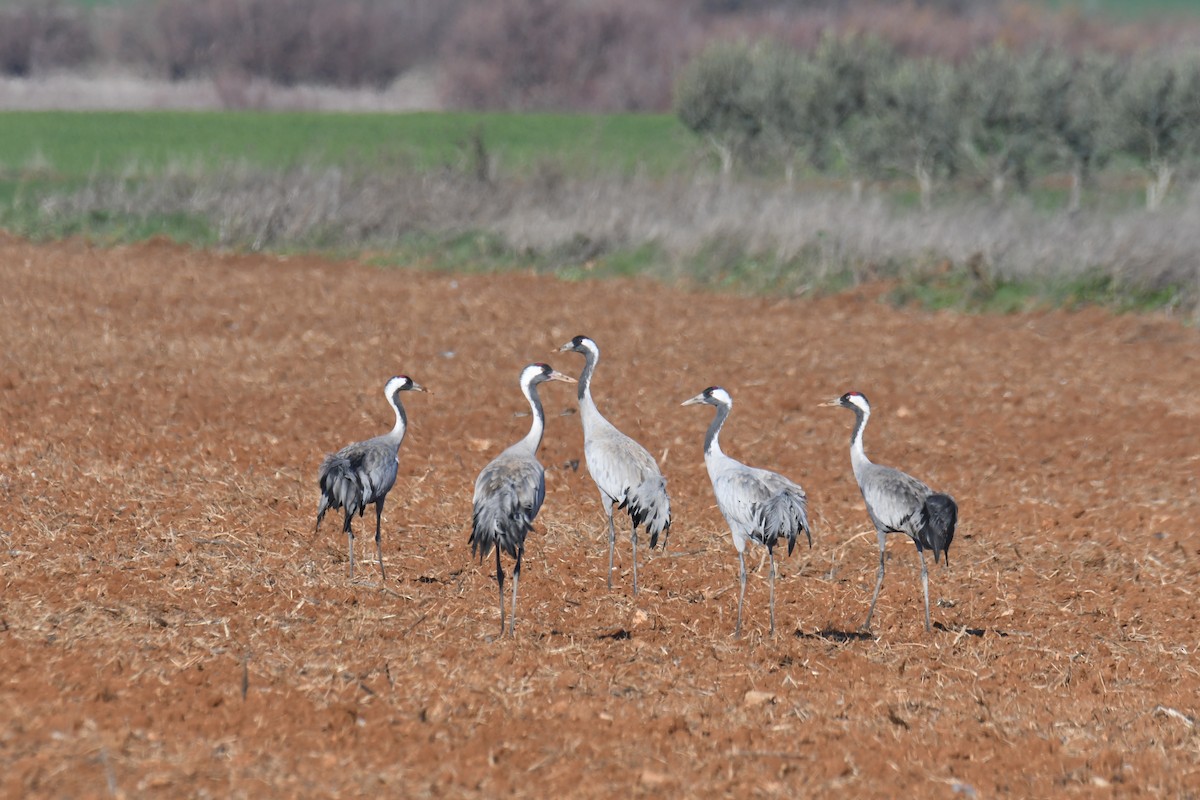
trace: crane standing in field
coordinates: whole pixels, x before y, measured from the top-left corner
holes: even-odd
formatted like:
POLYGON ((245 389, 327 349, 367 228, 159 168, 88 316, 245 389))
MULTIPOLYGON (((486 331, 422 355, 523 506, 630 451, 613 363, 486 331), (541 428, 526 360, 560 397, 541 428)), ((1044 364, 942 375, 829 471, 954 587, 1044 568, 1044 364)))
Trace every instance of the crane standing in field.
POLYGON ((525 437, 505 450, 482 470, 476 480, 473 501, 472 531, 468 541, 471 546, 473 556, 478 555, 481 563, 495 547, 496 555, 496 575, 499 589, 501 632, 503 637, 505 622, 503 574, 500 556, 501 549, 516 559, 513 574, 511 636, 515 627, 518 584, 526 534, 530 531, 545 497, 545 471, 535 456, 543 435, 545 417, 537 389, 538 384, 554 380, 575 383, 575 379, 553 370, 546 364, 536 363, 523 368, 520 378, 520 387, 531 407, 533 419, 530 431, 525 437))
POLYGON ((705 461, 718 505, 730 528, 739 560, 740 593, 735 637, 740 636, 746 580, 744 553, 746 540, 752 540, 766 546, 770 560, 770 632, 774 636, 774 586, 776 569, 773 550, 781 538, 786 538, 790 556, 801 531, 812 547, 811 529, 807 517, 807 498, 801 486, 774 472, 747 466, 724 454, 720 448, 719 435, 732 407, 732 398, 725 389, 714 385, 681 405, 707 404, 716 407, 716 414, 707 432, 704 448, 705 461))
POLYGON ((578 401, 584 436, 585 459, 589 472, 599 491, 608 522, 609 554, 608 589, 612 590, 612 575, 615 544, 614 505, 627 511, 631 520, 631 539, 633 558, 633 594, 638 594, 637 567, 637 528, 643 525, 650 536, 649 545, 653 549, 662 533, 664 551, 668 540, 671 515, 665 479, 650 453, 635 441, 618 430, 600 414, 591 394, 591 379, 599 358, 599 348, 591 338, 579 335, 560 347, 559 352, 574 351, 585 356, 585 364, 578 382, 578 401))
POLYGON ((863 394, 852 391, 821 405, 829 407, 844 407, 854 412, 856 421, 851 440, 851 463, 871 520, 877 531, 879 554, 877 580, 868 615, 862 627, 868 630, 885 574, 886 544, 887 533, 904 533, 914 541, 920 558, 926 630, 931 631, 929 604, 928 573, 923 550, 932 550, 936 565, 940 553, 945 555, 945 562, 948 567, 948 550, 953 538, 957 519, 957 506, 952 497, 943 493, 936 493, 921 481, 896 469, 872 463, 864 453, 863 432, 870 415, 870 404, 863 394))
POLYGON ((396 421, 392 431, 365 441, 351 444, 325 457, 319 469, 318 480, 321 494, 315 528, 318 532, 326 510, 344 508, 345 513, 343 529, 348 538, 350 579, 354 577, 354 536, 351 525, 354 514, 362 516, 367 505, 374 502, 376 515, 375 540, 382 580, 386 580, 381 545, 381 517, 386 497, 397 477, 398 453, 406 433, 407 417, 399 396, 402 391, 428 391, 407 376, 392 377, 385 386, 385 396, 395 412, 396 421))

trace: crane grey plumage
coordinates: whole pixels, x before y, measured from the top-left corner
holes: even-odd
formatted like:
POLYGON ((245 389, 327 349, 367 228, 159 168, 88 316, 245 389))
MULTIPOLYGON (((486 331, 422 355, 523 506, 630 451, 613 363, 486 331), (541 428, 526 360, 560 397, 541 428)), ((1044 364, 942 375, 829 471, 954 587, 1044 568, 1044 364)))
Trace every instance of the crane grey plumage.
POLYGON ((364 441, 353 443, 324 458, 319 469, 318 480, 321 494, 315 528, 318 532, 327 509, 345 509, 343 532, 348 536, 350 579, 354 573, 354 557, 352 519, 356 514, 361 517, 367 505, 375 503, 376 527, 375 539, 382 580, 386 580, 381 545, 381 517, 386 497, 397 477, 398 453, 407 429, 407 417, 400 399, 401 391, 428 391, 406 375, 392 377, 385 386, 384 394, 396 415, 395 425, 389 433, 364 441))
POLYGON ((864 629, 869 629, 876 603, 884 578, 886 554, 886 534, 891 533, 905 533, 914 541, 920 558, 926 629, 931 631, 928 588, 928 572, 923 550, 933 550, 936 565, 940 554, 944 555, 946 564, 957 521, 957 505, 950 495, 936 492, 919 480, 894 468, 873 463, 865 455, 863 433, 870 414, 870 405, 865 395, 858 392, 850 392, 821 405, 847 408, 855 413, 856 421, 851 440, 851 463, 870 518, 877 531, 879 562, 876 585, 864 629))
POLYGON ((496 571, 500 600, 501 636, 505 625, 503 574, 500 555, 502 550, 516 559, 513 575, 511 635, 515 627, 517 593, 525 539, 531 529, 545 497, 544 470, 536 456, 543 434, 545 417, 536 386, 542 382, 555 380, 574 383, 574 379, 553 370, 546 364, 536 363, 523 368, 520 378, 520 386, 531 407, 533 419, 529 433, 522 439, 505 450, 485 467, 477 477, 473 499, 472 531, 469 538, 473 556, 478 556, 481 563, 495 548, 496 558, 496 571))
POLYGON ((746 541, 751 540, 766 546, 770 560, 770 633, 774 634, 774 594, 775 570, 774 549, 780 539, 786 539, 790 556, 802 531, 812 547, 811 528, 808 521, 806 494, 800 486, 782 475, 765 469, 750 467, 724 454, 720 448, 719 435, 732 407, 732 398, 725 389, 714 385, 681 405, 706 404, 716 407, 716 414, 707 432, 704 447, 705 461, 718 505, 730 528, 739 559, 740 593, 735 637, 740 635, 746 579, 744 553, 746 541))
POLYGON ((666 481, 654 459, 646 449, 619 430, 600 414, 591 394, 591 379, 599 358, 599 349, 593 339, 580 335, 560 347, 559 352, 574 351, 585 356, 585 364, 578 382, 578 400, 584 436, 584 453, 588 470, 600 493, 608 524, 609 542, 609 567, 607 583, 611 591, 615 540, 613 506, 626 511, 631 519, 631 540, 633 556, 633 594, 638 594, 637 567, 638 526, 643 526, 649 535, 651 549, 655 548, 661 533, 666 550, 671 520, 670 503, 666 488, 666 481))

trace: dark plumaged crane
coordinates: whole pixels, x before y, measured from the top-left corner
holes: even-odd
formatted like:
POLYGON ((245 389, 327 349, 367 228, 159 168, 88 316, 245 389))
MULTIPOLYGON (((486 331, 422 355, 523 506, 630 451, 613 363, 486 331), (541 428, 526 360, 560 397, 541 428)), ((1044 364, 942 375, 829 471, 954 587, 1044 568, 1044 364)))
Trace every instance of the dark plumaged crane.
POLYGON ((714 385, 681 405, 707 404, 716 407, 716 414, 707 432, 704 447, 705 462, 719 507, 730 528, 739 560, 740 593, 735 637, 740 635, 746 580, 744 552, 747 539, 766 546, 770 560, 770 632, 774 636, 774 587, 776 570, 773 552, 780 539, 786 539, 790 556, 802 531, 812 547, 811 529, 807 517, 807 500, 804 490, 797 484, 775 472, 748 466, 724 454, 720 448, 719 435, 732 407, 732 398, 726 390, 714 385))
POLYGON ((627 511, 631 520, 631 540, 633 556, 633 594, 638 594, 637 567, 637 528, 642 525, 650 536, 649 545, 653 550, 661 533, 665 551, 671 520, 670 506, 665 480, 654 459, 646 449, 616 428, 600 414, 591 394, 591 379, 599 358, 599 349, 593 339, 580 335, 560 347, 560 352, 573 351, 585 356, 585 364, 578 383, 578 400, 584 436, 584 453, 588 470, 600 493, 608 524, 609 544, 608 587, 611 591, 615 537, 613 506, 627 511))
POLYGON ((536 386, 547 381, 562 381, 575 384, 575 379, 555 371, 548 364, 536 363, 523 368, 520 377, 520 387, 531 407, 533 419, 530 431, 525 437, 505 450, 482 470, 476 480, 473 501, 472 531, 469 538, 473 556, 478 555, 481 563, 495 547, 496 555, 496 575, 499 589, 501 632, 503 637, 505 622, 503 574, 500 555, 502 550, 515 558, 512 593, 512 618, 509 629, 510 636, 515 628, 517 592, 525 540, 545 498, 545 471, 535 455, 543 436, 545 417, 536 386))
POLYGON ((952 497, 943 493, 936 493, 921 481, 896 469, 872 463, 864 453, 863 432, 870 415, 870 405, 866 397, 858 392, 850 392, 822 406, 846 408, 854 412, 856 419, 850 446, 852 467, 866 505, 869 517, 876 528, 879 552, 877 580, 868 615, 862 627, 868 630, 885 574, 886 544, 885 540, 887 533, 904 533, 914 541, 920 558, 926 630, 931 631, 929 604, 928 574, 924 550, 932 550, 936 564, 941 553, 948 567, 948 550, 953 538, 957 519, 957 506, 952 497))
POLYGON ((374 503, 376 515, 375 540, 382 580, 386 580, 381 545, 381 517, 386 497, 397 477, 398 452, 406 433, 407 417, 399 396, 402 391, 428 391, 407 376, 402 375, 390 378, 383 391, 397 418, 391 432, 365 441, 353 443, 325 457, 319 469, 318 480, 321 494, 316 521, 318 531, 327 509, 344 509, 344 530, 348 538, 350 579, 354 574, 354 536, 351 525, 355 514, 362 516, 367 505, 374 503))

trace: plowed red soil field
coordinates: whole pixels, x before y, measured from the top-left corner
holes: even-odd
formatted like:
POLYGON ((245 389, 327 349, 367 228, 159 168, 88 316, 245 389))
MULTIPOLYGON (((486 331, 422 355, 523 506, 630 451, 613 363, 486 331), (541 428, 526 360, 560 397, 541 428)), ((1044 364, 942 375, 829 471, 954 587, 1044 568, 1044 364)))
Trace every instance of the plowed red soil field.
POLYGON ((1200 332, 1168 319, 1084 311, 986 317, 896 309, 879 300, 883 286, 818 300, 743 298, 691 292, 635 281, 566 282, 533 274, 453 275, 317 260, 200 252, 162 243, 99 250, 79 241, 45 246, 0 237, 0 498, 0 795, 70 797, 460 796, 913 797, 1200 796, 1200 332), (592 387, 602 412, 660 459, 675 510, 669 550, 645 555, 633 597, 627 523, 621 526, 613 591, 606 590, 607 541, 597 493, 586 471, 573 386, 545 383, 547 499, 526 546, 515 638, 500 638, 493 562, 473 562, 467 543, 475 474, 531 423, 516 378, 534 360, 578 376, 583 358, 551 351, 577 333, 592 335, 604 352, 592 387), (808 490, 815 545, 779 559, 777 636, 767 635, 767 570, 751 546, 744 636, 733 639, 738 562, 703 466, 702 441, 713 410, 679 405, 712 383, 727 387, 737 402, 721 440, 729 455, 785 473, 808 490), (817 405, 853 388, 873 401, 867 453, 956 496, 961 517, 948 568, 930 566, 933 632, 924 631, 917 554, 909 539, 892 536, 886 580, 870 634, 859 634, 874 583, 878 550, 849 465, 850 412, 817 405), (382 385, 404 372, 434 392, 405 394, 410 426, 383 520, 387 581, 381 584, 371 535, 359 536, 353 583, 337 517, 314 533, 317 467, 324 454, 392 427, 382 385))

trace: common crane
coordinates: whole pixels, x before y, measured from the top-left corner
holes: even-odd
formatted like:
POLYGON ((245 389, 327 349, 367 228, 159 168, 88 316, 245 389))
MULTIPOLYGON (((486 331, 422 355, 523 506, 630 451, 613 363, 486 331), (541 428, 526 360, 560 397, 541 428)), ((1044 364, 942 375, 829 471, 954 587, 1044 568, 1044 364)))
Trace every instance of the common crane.
POLYGON ((957 505, 950 495, 935 492, 922 482, 898 469, 872 463, 865 455, 863 433, 870 414, 870 405, 864 394, 853 391, 821 405, 846 408, 854 412, 856 420, 850 443, 851 463, 870 518, 876 529, 879 552, 877 580, 868 615, 862 627, 868 630, 885 575, 886 545, 885 540, 887 533, 904 533, 914 541, 920 558, 926 630, 931 631, 929 604, 928 572, 923 550, 932 550, 936 564, 941 553, 948 567, 948 550, 952 541, 957 520, 957 505))
POLYGON ((375 539, 382 580, 386 580, 381 545, 381 517, 386 497, 397 477, 398 452, 406 433, 407 417, 400 399, 401 391, 428 391, 406 375, 390 378, 383 391, 397 418, 391 432, 365 441, 353 443, 324 458, 319 468, 318 479, 321 495, 314 529, 318 531, 327 509, 345 509, 344 530, 348 538, 350 579, 354 574, 354 536, 351 525, 354 514, 362 516, 367 505, 374 502, 376 515, 375 539))
POLYGON ((724 454, 719 443, 719 435, 732 407, 732 398, 724 388, 713 385, 681 405, 707 404, 716 407, 716 414, 708 429, 704 446, 705 461, 718 505, 730 528, 739 560, 740 593, 735 637, 740 636, 746 580, 744 552, 747 539, 766 546, 770 560, 770 632, 774 636, 774 586, 776 569, 773 550, 781 538, 786 538, 790 556, 802 531, 812 547, 811 529, 807 516, 807 500, 804 490, 797 484, 775 472, 748 466, 724 454))
POLYGON ((599 347, 591 338, 580 335, 558 348, 560 352, 574 351, 585 356, 585 364, 578 382, 578 400, 584 436, 584 453, 588 470, 600 493, 602 505, 607 517, 609 541, 609 566, 607 584, 611 591, 615 540, 613 505, 628 512, 631 522, 631 539, 633 558, 633 594, 638 594, 637 566, 638 527, 643 525, 649 536, 651 550, 656 546, 660 533, 666 548, 671 520, 670 506, 665 479, 650 453, 634 440, 620 431, 601 415, 591 395, 591 379, 600 355, 599 347))
POLYGON ((503 574, 500 556, 501 549, 515 558, 512 593, 512 619, 509 629, 510 636, 515 628, 517 593, 525 539, 543 502, 545 494, 544 469, 535 456, 543 435, 545 417, 536 386, 541 383, 554 380, 575 383, 575 379, 555 371, 548 364, 536 363, 525 367, 520 374, 520 387, 531 407, 533 419, 529 433, 522 439, 505 450, 482 470, 476 480, 473 501, 472 531, 469 538, 473 556, 478 555, 481 563, 494 548, 496 553, 496 575, 499 589, 501 632, 503 637, 505 622, 503 574))

